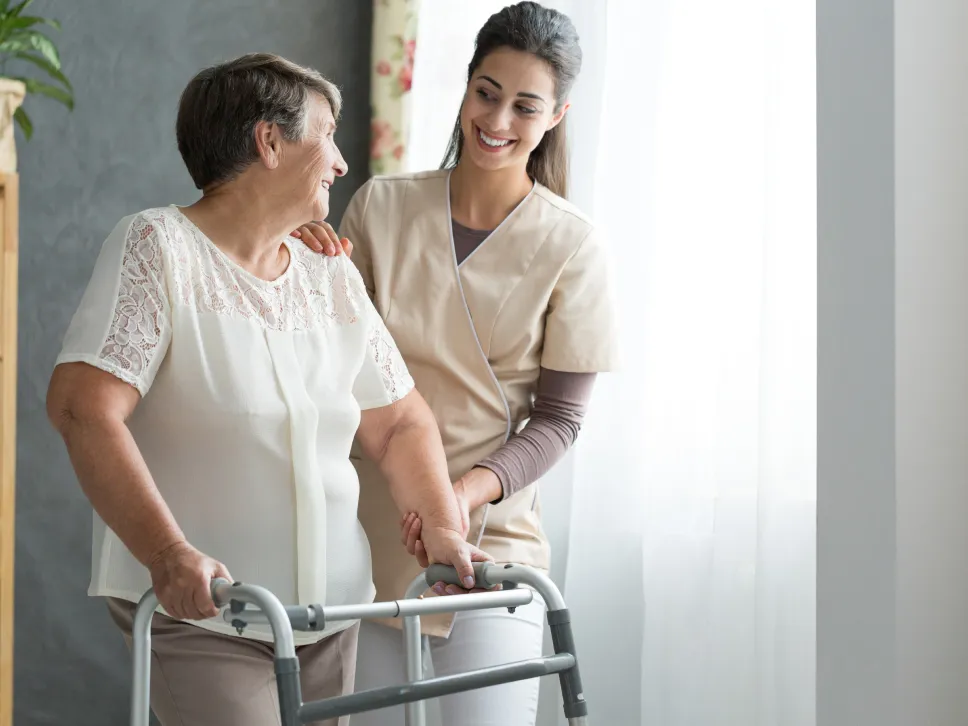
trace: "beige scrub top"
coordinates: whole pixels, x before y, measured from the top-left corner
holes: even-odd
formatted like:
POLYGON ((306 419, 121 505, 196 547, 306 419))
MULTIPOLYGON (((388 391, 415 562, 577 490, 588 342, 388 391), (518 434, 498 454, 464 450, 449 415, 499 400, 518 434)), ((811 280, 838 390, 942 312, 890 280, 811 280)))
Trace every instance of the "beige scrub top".
MULTIPOLYGON (((566 372, 605 372, 617 367, 617 328, 603 243, 593 224, 565 200, 539 184, 459 267, 453 249, 449 170, 374 177, 357 191, 345 212, 339 233, 354 243, 353 259, 421 394, 431 407, 439 426, 452 481, 457 480, 524 426, 529 416, 540 367, 566 372)), ((421 568, 400 542, 400 514, 376 465, 362 457, 357 446, 351 457, 361 480, 359 518, 370 541, 378 600, 399 599, 421 568)), ((469 539, 502 563, 513 562, 547 570, 551 562, 548 541, 541 525, 538 486, 533 484, 504 501, 483 506, 471 513, 469 539)), ((449 636, 452 614, 422 618, 423 633, 449 636)), ((385 623, 400 628, 396 619, 385 623)))

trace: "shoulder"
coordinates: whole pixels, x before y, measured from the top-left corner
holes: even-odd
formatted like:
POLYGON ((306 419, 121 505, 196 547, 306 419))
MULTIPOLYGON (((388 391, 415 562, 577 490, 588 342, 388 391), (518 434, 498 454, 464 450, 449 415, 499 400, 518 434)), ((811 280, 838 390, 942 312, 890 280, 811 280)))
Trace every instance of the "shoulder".
POLYGON ((533 195, 537 203, 545 208, 562 223, 577 233, 587 233, 592 231, 595 225, 592 220, 575 205, 539 183, 536 183, 533 195))
POLYGON ((387 175, 376 175, 367 180, 356 193, 357 196, 362 196, 368 200, 390 201, 397 198, 418 196, 422 193, 434 194, 446 186, 449 170, 433 170, 429 171, 402 173, 387 175))
POLYGON ((446 193, 449 170, 373 176, 361 185, 353 195, 343 215, 340 225, 342 229, 376 239, 384 238, 393 230, 398 229, 403 219, 437 209, 446 204, 446 193))
POLYGON ((439 170, 427 170, 415 172, 406 172, 384 175, 375 175, 371 180, 374 184, 385 185, 418 184, 430 184, 446 180, 450 173, 449 169, 443 169, 439 170))
POLYGON ((175 207, 154 207, 130 214, 120 220, 111 232, 111 237, 117 238, 129 252, 136 250, 144 252, 154 251, 161 252, 184 244, 187 238, 185 220, 175 207))
POLYGON ((163 268, 165 259, 185 243, 186 237, 183 226, 179 225, 177 217, 178 212, 170 208, 158 207, 146 209, 126 215, 117 222, 104 240, 99 257, 99 265, 120 265, 132 273, 144 265, 158 272, 163 268))
POLYGON ((599 248, 602 244, 601 231, 593 220, 575 205, 537 182, 533 194, 533 203, 549 228, 553 229, 552 237, 557 243, 569 247, 573 254, 584 248, 599 248))
POLYGON ((362 277, 358 269, 351 259, 345 255, 331 256, 313 251, 297 239, 288 236, 287 241, 292 257, 292 262, 302 278, 299 283, 310 295, 329 294, 330 289, 337 288, 349 294, 350 298, 368 298, 362 277))

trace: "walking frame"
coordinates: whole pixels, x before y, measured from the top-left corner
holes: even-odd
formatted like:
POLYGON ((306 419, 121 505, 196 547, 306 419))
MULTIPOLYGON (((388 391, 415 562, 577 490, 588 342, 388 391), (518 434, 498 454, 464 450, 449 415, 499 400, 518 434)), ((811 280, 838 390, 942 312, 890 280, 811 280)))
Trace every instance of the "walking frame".
MULTIPOLYGON (((419 596, 436 582, 460 585, 455 568, 433 564, 414 580, 402 600, 338 606, 285 606, 266 588, 219 579, 212 582, 212 596, 217 606, 223 609, 222 618, 242 633, 249 624, 269 623, 275 646, 274 662, 282 726, 294 726, 399 705, 406 705, 406 726, 425 726, 425 703, 427 699, 554 674, 559 675, 564 711, 569 726, 587 726, 587 706, 584 700, 569 612, 558 588, 544 573, 524 565, 484 563, 474 564, 476 586, 489 592, 425 598, 419 596), (423 679, 421 615, 506 607, 511 611, 532 601, 534 588, 544 599, 555 654, 441 677, 423 679), (305 703, 302 699, 298 661, 294 643, 293 631, 315 632, 337 621, 402 617, 408 682, 305 703)), ((151 621, 159 602, 153 590, 148 590, 138 604, 133 624, 133 687, 131 703, 131 726, 148 726, 150 709, 151 621)))

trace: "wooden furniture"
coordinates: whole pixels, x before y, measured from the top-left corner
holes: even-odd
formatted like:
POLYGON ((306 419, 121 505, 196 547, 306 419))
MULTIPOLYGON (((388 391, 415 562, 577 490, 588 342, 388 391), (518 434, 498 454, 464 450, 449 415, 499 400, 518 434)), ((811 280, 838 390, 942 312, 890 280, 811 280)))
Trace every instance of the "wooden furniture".
POLYGON ((0 726, 13 726, 13 717, 14 549, 15 497, 17 336, 18 262, 18 176, 14 174, 0 174, 0 294, 0 726))

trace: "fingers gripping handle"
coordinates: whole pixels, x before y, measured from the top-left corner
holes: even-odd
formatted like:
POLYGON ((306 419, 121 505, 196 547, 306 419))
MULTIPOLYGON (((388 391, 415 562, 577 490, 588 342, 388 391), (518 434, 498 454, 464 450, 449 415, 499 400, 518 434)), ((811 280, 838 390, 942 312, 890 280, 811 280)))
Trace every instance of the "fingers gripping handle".
POLYGON ((224 578, 214 578, 211 583, 210 589, 212 598, 215 605, 220 608, 228 604, 228 600, 226 592, 227 587, 228 589, 233 584, 224 578))
MULTIPOLYGON (((425 577, 428 586, 432 586, 438 582, 457 586, 464 587, 456 570, 453 566, 434 564, 427 568, 425 577)), ((488 577, 488 573, 497 566, 490 562, 478 562, 473 563, 475 586, 480 588, 489 589, 501 584, 500 578, 492 582, 488 577)))

